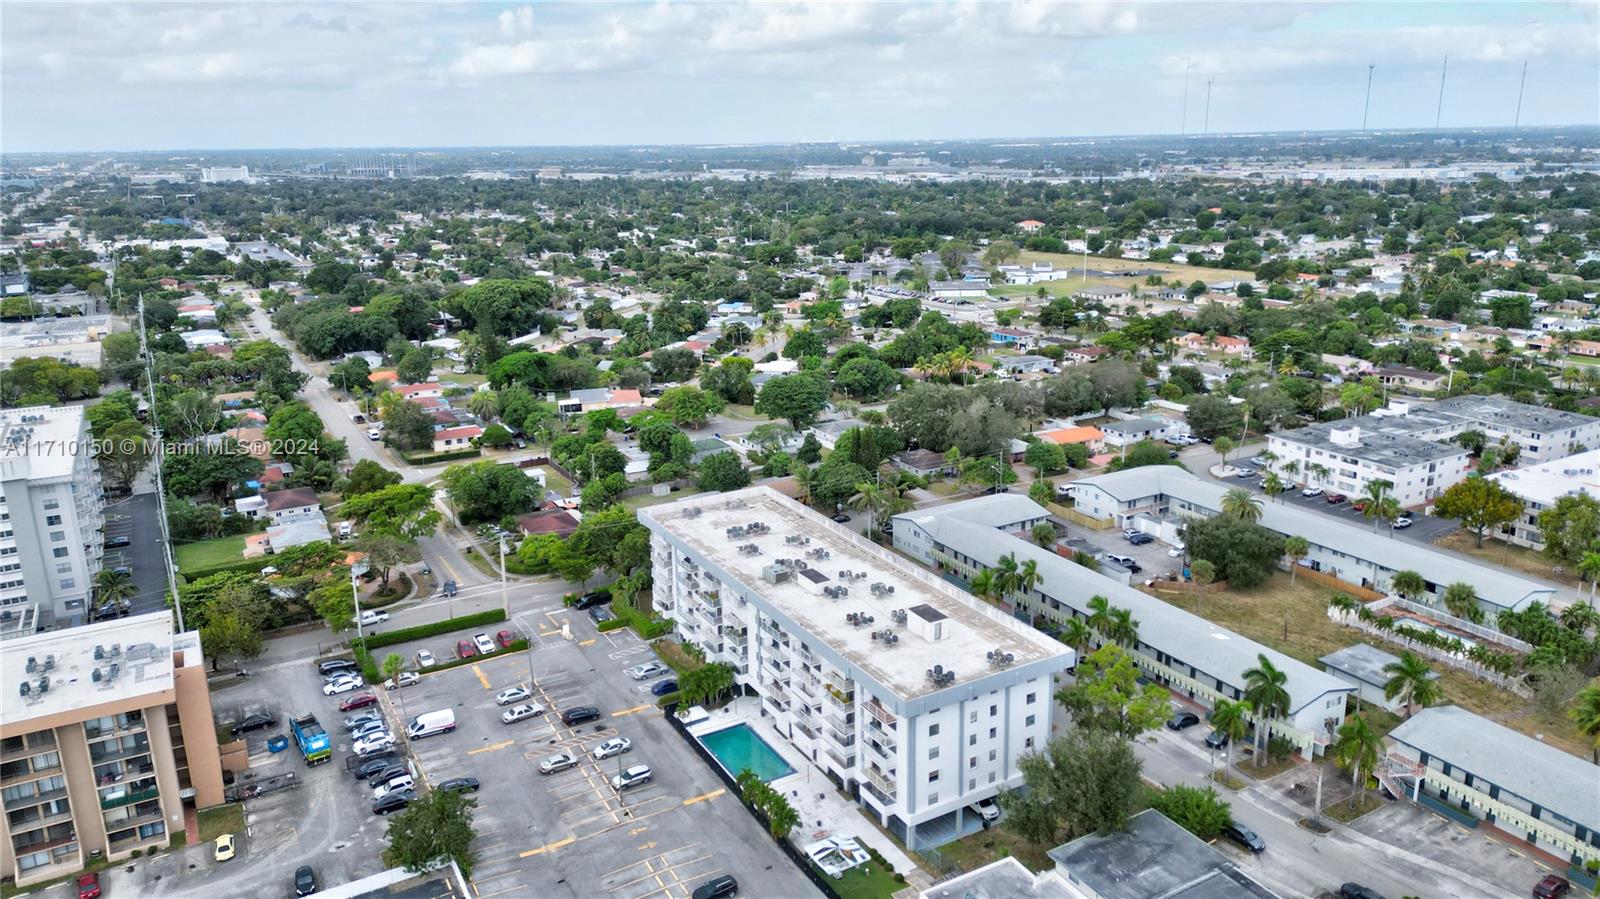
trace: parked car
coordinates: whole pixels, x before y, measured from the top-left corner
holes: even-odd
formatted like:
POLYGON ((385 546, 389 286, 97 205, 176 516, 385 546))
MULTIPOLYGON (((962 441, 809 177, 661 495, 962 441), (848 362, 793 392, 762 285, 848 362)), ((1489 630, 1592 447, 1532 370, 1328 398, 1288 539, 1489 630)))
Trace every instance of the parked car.
POLYGON ((314 869, 308 865, 302 865, 295 872, 295 894, 298 898, 314 894, 318 888, 314 869))
POLYGON ((79 894, 79 899, 98 899, 102 894, 97 872, 91 872, 80 875, 77 881, 79 894))
POLYGON ((247 716, 232 727, 232 732, 236 735, 259 729, 274 727, 278 721, 270 715, 262 713, 255 713, 247 716))
POLYGON ((563 711, 561 716, 563 724, 570 727, 582 723, 599 719, 601 715, 599 709, 591 706, 577 706, 563 711))
POLYGON ((600 605, 588 609, 587 614, 594 621, 596 625, 617 618, 608 606, 600 605))
POLYGON ((513 633, 508 630, 500 630, 496 636, 496 641, 502 649, 509 649, 515 640, 513 633))
POLYGON ((631 740, 624 737, 615 737, 604 741, 592 751, 593 759, 602 760, 629 752, 631 748, 631 740))
POLYGON ((126 547, 131 544, 131 538, 125 535, 108 538, 104 545, 109 548, 126 547))
POLYGON ((624 673, 634 680, 643 680, 669 673, 671 669, 663 663, 657 660, 625 669, 624 673))
POLYGON ((1351 503, 1351 511, 1359 513, 1363 513, 1368 504, 1368 500, 1359 500, 1351 503))
POLYGON ((1262 853, 1266 847, 1265 842, 1251 829, 1238 822, 1232 822, 1223 829, 1222 834, 1228 839, 1253 853, 1262 853))
POLYGON ((1142 532, 1135 528, 1125 528, 1122 533, 1125 538, 1130 540, 1136 536, 1142 533, 1142 532))
POLYGON ((414 655, 420 668, 428 668, 433 667, 436 663, 435 657, 428 649, 421 649, 414 655))
POLYGON ((396 762, 393 758, 385 761, 369 773, 364 779, 370 785, 375 785, 385 783, 410 773, 409 769, 403 764, 396 762))
POLYGON ((838 513, 831 517, 831 520, 837 523, 846 523, 852 520, 848 514, 838 513))
POLYGON ((1165 723, 1168 728, 1175 731, 1181 731, 1200 723, 1200 717, 1192 711, 1182 710, 1177 712, 1165 723))
POLYGON ((496 697, 497 705, 505 706, 527 699, 531 696, 531 691, 526 687, 519 685, 502 690, 496 697))
POLYGON ((657 682, 652 687, 651 691, 652 695, 659 697, 667 695, 678 691, 678 684, 676 679, 666 679, 657 682))
POLYGON ((116 566, 111 569, 113 572, 120 575, 131 576, 132 572, 132 567, 123 565, 125 566, 116 566))
POLYGON ((344 724, 347 730, 352 730, 370 721, 381 720, 383 717, 381 711, 376 709, 370 709, 348 716, 344 720, 344 724))
POLYGON ((579 761, 573 753, 564 750, 541 761, 538 766, 539 774, 548 775, 578 766, 579 761))
POLYGON ((575 602, 573 607, 578 610, 587 610, 595 606, 609 603, 612 598, 609 591, 595 591, 583 595, 575 602))
POLYGON ((372 626, 387 621, 390 617, 388 613, 380 610, 366 610, 361 613, 360 622, 363 626, 372 626))
POLYGON ((1000 816, 1000 810, 996 801, 992 796, 969 805, 968 809, 979 816, 981 820, 987 824, 997 822, 1000 816))
POLYGON ((1339 504, 1345 502, 1347 498, 1344 494, 1336 493, 1326 493, 1325 500, 1330 504, 1339 504))
POLYGON ((456 644, 456 654, 458 658, 463 659, 471 658, 477 656, 477 649, 472 641, 463 639, 456 644))
POLYGON ((1106 559, 1132 573, 1136 573, 1141 572, 1142 568, 1131 556, 1107 554, 1106 559))
POLYGON ((1177 558, 1183 556, 1186 551, 1186 544, 1180 541, 1173 544, 1167 553, 1169 557, 1177 558))
POLYGON ((1396 529, 1403 529, 1413 525, 1413 519, 1403 516, 1395 519, 1392 526, 1396 529))
POLYGON ((396 764, 393 757, 378 757, 364 761, 354 769, 357 779, 370 782, 385 772, 393 770, 394 774, 381 778, 379 782, 387 780, 394 776, 405 772, 405 767, 396 764))
POLYGON ((732 874, 723 874, 703 883, 694 889, 691 895, 691 899, 722 899, 737 895, 739 888, 738 882, 732 874))
POLYGON ((386 794, 383 798, 373 802, 371 808, 373 814, 384 815, 403 809, 415 798, 414 789, 386 794))
POLYGON ((1550 874, 1543 877, 1533 888, 1532 894, 1535 899, 1558 899, 1567 895, 1571 889, 1570 882, 1564 877, 1554 874, 1550 874))
POLYGON ((474 636, 473 641, 478 652, 485 655, 493 654, 496 650, 496 646, 487 633, 481 633, 474 636))
POLYGON ((1248 467, 1238 467, 1236 470, 1235 477, 1241 479, 1255 476, 1256 472, 1255 470, 1248 467))
POLYGON ((350 736, 353 741, 360 741, 374 735, 380 734, 387 735, 391 733, 386 722, 380 719, 365 722, 350 730, 350 736))
POLYGON ((1208 748, 1220 750, 1226 748, 1229 742, 1229 738, 1226 732, 1218 730, 1213 730, 1207 736, 1204 741, 1208 748))
POLYGON ((362 686, 364 682, 360 677, 346 676, 327 682, 323 688, 324 695, 330 696, 352 691, 362 686))
POLYGON ((1343 899, 1386 899, 1383 895, 1371 888, 1351 882, 1347 882, 1340 887, 1339 896, 1343 899))
POLYGON ((466 776, 449 779, 441 782, 435 787, 436 790, 462 793, 477 792, 480 787, 479 780, 474 777, 466 776))
POLYGON ((413 789, 415 785, 414 778, 406 774, 378 784, 373 790, 373 799, 377 800, 390 793, 413 789))
POLYGON ((344 712, 350 711, 377 704, 377 698, 375 694, 370 692, 363 692, 349 697, 339 703, 339 711, 344 712))
POLYGON ((1302 489, 1300 494, 1304 497, 1314 497, 1324 494, 1323 488, 1315 486, 1309 486, 1302 489))
POLYGON ((220 862, 233 859, 236 854, 235 836, 231 833, 221 835, 216 838, 214 845, 214 860, 220 862))
POLYGON ((653 776, 653 770, 647 765, 636 765, 628 768, 611 778, 612 787, 620 792, 650 782, 653 776))
POLYGON ((544 706, 537 704, 523 704, 510 708, 501 715, 504 724, 511 724, 524 719, 541 716, 545 713, 544 706))
POLYGON ((419 683, 421 679, 420 674, 410 671, 401 671, 396 677, 384 682, 385 688, 391 690, 413 685, 419 683))
POLYGON ((377 441, 381 439, 381 432, 375 428, 370 428, 367 433, 369 440, 373 441, 377 441))
POLYGON ((372 734, 365 738, 356 741, 352 746, 352 750, 359 756, 367 756, 383 750, 387 750, 395 745, 395 738, 386 731, 372 734))
POLYGON ((1134 536, 1128 538, 1129 542, 1134 545, 1145 545, 1154 542, 1155 538, 1152 535, 1144 533, 1139 533, 1134 536))
POLYGON ((360 670, 358 664, 350 659, 332 659, 323 661, 318 664, 319 674, 325 678, 334 675, 347 672, 356 672, 360 670))

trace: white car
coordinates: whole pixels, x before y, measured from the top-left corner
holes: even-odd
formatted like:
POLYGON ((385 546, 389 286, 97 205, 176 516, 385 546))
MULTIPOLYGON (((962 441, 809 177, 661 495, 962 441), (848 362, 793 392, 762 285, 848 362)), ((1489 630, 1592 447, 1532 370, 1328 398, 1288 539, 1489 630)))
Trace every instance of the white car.
POLYGON ((505 706, 527 699, 531 696, 531 691, 527 688, 519 685, 514 687, 508 688, 500 692, 496 698, 497 705, 505 706))
POLYGON ((1413 522, 1412 518, 1402 516, 1395 519, 1392 526, 1396 529, 1402 529, 1411 526, 1413 522))
POLYGON ((650 782, 653 776, 652 769, 647 765, 637 765, 628 768, 621 773, 611 778, 611 783, 615 790, 621 791, 650 782))
POLYGON ((626 669, 624 673, 634 680, 643 680, 666 674, 671 670, 664 664, 658 661, 654 661, 626 669))
POLYGON ((373 800, 375 801, 390 793, 415 788, 414 779, 408 775, 401 775, 379 785, 373 789, 373 800))
POLYGON ((562 751, 541 761, 538 767, 540 775, 549 775, 578 765, 578 759, 571 752, 562 751))
POLYGON ((501 715, 504 724, 511 724, 524 719, 542 716, 546 710, 541 704, 523 704, 511 708, 501 715))
POLYGON ((363 685, 363 679, 354 676, 335 679, 325 684, 323 690, 325 695, 330 696, 352 691, 363 685))
POLYGON ((1169 557, 1177 558, 1183 556, 1186 550, 1186 545, 1180 542, 1173 545, 1171 549, 1168 552, 1169 557))
POLYGON ((370 428, 367 433, 369 440, 373 441, 377 441, 381 439, 381 432, 376 428, 370 428))
POLYGON ((473 636, 473 641, 479 654, 487 655, 495 653, 498 648, 491 638, 486 633, 481 633, 473 636))
POLYGON ((420 668, 428 668, 433 667, 436 663, 435 656, 428 650, 422 649, 417 651, 415 657, 420 668))
POLYGON ((402 671, 394 678, 384 682, 385 688, 391 690, 416 684, 420 682, 420 674, 412 671, 402 671))
POLYGON ((985 822, 992 823, 999 820, 1000 811, 995 799, 991 797, 980 800, 969 806, 969 810, 975 813, 985 822))
POLYGON ((1314 486, 1303 488, 1300 494, 1304 497, 1314 497, 1322 495, 1324 492, 1323 488, 1314 486))
POLYGON ((388 724, 381 718, 369 720, 359 723, 350 729, 350 735, 353 740, 359 741, 375 734, 390 734, 388 724))
POLYGON ((370 755, 395 746, 395 739, 391 733, 377 733, 357 741, 353 744, 352 749, 357 755, 362 756, 370 755))
POLYGON ((361 612, 360 621, 363 626, 369 626, 381 623, 387 621, 390 617, 388 613, 380 610, 369 610, 361 612))
POLYGON ((607 740, 596 746, 592 753, 593 759, 602 760, 631 751, 631 741, 624 737, 616 737, 607 740))

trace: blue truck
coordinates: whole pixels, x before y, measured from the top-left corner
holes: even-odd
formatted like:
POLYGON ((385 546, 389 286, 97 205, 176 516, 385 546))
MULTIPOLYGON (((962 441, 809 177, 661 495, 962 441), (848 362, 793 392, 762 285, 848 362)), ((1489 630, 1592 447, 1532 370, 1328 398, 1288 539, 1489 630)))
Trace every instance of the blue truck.
POLYGON ((330 737, 312 713, 291 720, 290 727, 300 751, 308 766, 324 763, 330 759, 332 754, 330 737))

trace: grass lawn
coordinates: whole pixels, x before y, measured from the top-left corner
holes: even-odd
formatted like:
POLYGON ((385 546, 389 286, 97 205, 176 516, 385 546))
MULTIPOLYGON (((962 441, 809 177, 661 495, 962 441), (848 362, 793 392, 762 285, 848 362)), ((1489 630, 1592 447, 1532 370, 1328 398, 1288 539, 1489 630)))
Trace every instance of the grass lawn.
POLYGON ((1348 823, 1384 805, 1385 801, 1376 793, 1365 790, 1352 808, 1348 800, 1344 800, 1324 805, 1321 811, 1325 816, 1344 823, 1348 823))
POLYGON ((1030 870, 1037 872, 1051 868, 1054 864, 1046 854, 1053 846, 1036 844, 1026 840, 1004 827, 991 828, 939 847, 937 853, 961 871, 970 871, 1006 856, 1015 857, 1030 870))
POLYGON ((1464 530, 1457 530, 1435 541, 1437 546, 1479 559, 1492 566, 1507 568, 1526 574, 1574 586, 1578 585, 1578 580, 1570 570, 1554 571, 1558 567, 1540 553, 1502 541, 1486 538, 1484 546, 1480 548, 1475 545, 1475 536, 1464 530))
POLYGON ((179 545, 175 547, 176 563, 181 572, 193 571, 236 562, 241 560, 245 544, 245 535, 234 535, 198 542, 179 545))
POLYGON ((221 834, 232 833, 238 835, 243 834, 245 825, 243 806, 237 802, 199 811, 197 817, 199 837, 201 842, 212 842, 221 834))
POLYGON ((652 647, 663 662, 680 674, 702 667, 704 663, 695 657, 689 654, 683 644, 667 639, 663 639, 655 642, 652 647))
POLYGON ((887 899, 897 891, 904 888, 904 884, 895 880, 894 875, 875 862, 869 862, 845 872, 839 879, 829 878, 813 865, 815 870, 831 883, 836 891, 845 899, 887 899))
POLYGON ((1253 758, 1237 759, 1234 766, 1235 770, 1254 780, 1264 781, 1295 768, 1298 764, 1292 755, 1276 761, 1269 760, 1260 767, 1256 766, 1253 758))
MULTIPOLYGON (((1194 281, 1254 280, 1252 272, 1205 267, 1197 267, 1157 261, 1090 256, 1086 261, 1091 273, 1087 283, 1145 287, 1142 278, 1108 278, 1095 275, 1094 271, 1161 270, 1163 281, 1180 280, 1185 286, 1194 281)), ((1059 269, 1081 272, 1084 266, 1083 254, 1058 254, 1024 250, 1017 261, 1024 266, 1037 261, 1049 261, 1059 269)), ((1056 285, 1071 283, 1074 279, 1070 278, 1063 281, 1046 282, 1042 285, 1053 292, 1056 285)), ((1031 293, 1036 292, 1037 285, 1016 285, 1031 293)), ((1083 280, 1079 276, 1073 290, 1082 286, 1083 280)))
POLYGON ((537 469, 544 474, 546 488, 554 491, 563 496, 572 496, 572 485, 570 480, 549 466, 542 466, 537 469))
POLYGON ((632 510, 654 505, 670 502, 682 498, 686 495, 683 490, 676 493, 669 493, 659 496, 648 493, 622 499, 622 505, 632 510))

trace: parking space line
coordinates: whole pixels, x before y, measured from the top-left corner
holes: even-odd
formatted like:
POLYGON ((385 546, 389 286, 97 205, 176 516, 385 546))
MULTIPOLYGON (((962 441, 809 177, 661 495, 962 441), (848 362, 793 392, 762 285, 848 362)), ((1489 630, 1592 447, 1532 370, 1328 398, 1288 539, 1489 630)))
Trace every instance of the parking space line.
POLYGON ((725 788, 720 788, 695 797, 683 800, 682 805, 687 806, 701 802, 709 801, 718 797, 726 792, 725 788))
POLYGON ((526 858, 550 852, 559 849, 576 842, 576 837, 568 837, 543 846, 520 853, 520 858, 526 858))
POLYGON ((491 688, 490 682, 477 663, 471 666, 472 672, 477 676, 482 686, 486 690, 491 688))
POLYGON ((507 740, 501 742, 470 750, 465 754, 472 755, 495 751, 514 745, 515 740, 507 740))
POLYGON ((592 645, 596 642, 596 639, 592 638, 587 640, 579 642, 578 645, 580 647, 586 647, 592 645))
POLYGON ((629 709, 617 711, 612 713, 611 717, 621 717, 637 713, 655 707, 650 704, 643 704, 629 709))

